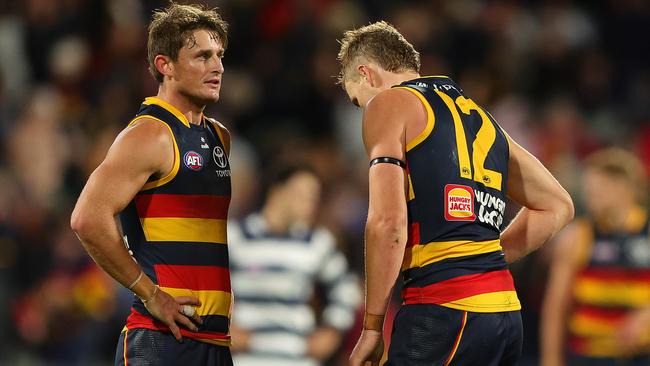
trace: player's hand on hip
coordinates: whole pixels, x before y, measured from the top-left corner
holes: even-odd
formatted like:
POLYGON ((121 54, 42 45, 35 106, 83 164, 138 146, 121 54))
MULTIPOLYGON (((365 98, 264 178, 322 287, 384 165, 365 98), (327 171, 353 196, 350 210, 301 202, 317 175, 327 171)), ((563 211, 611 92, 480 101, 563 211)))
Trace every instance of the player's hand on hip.
POLYGON ((349 366, 379 366, 384 350, 383 333, 373 330, 369 330, 365 329, 362 333, 349 359, 349 366))
POLYGON ((650 335, 647 330, 650 329, 650 307, 646 308, 633 311, 626 317, 617 331, 617 337, 620 345, 624 352, 634 353, 639 352, 650 345, 650 335))
POLYGON ((179 326, 182 326, 192 331, 198 331, 197 324, 202 324, 202 320, 196 311, 195 307, 201 306, 199 299, 193 296, 181 296, 175 298, 161 290, 157 290, 151 298, 143 302, 147 310, 157 319, 167 325, 174 336, 180 342, 182 338, 179 326))

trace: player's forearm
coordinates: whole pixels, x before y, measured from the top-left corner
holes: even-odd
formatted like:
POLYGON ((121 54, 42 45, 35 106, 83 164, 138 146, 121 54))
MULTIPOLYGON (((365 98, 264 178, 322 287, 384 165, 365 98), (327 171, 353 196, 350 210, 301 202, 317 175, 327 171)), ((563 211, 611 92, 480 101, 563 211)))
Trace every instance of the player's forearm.
POLYGON ((406 219, 384 218, 373 219, 369 217, 366 229, 366 251, 365 255, 366 271, 366 313, 379 315, 385 314, 395 282, 399 274, 403 259, 406 240, 406 219))
POLYGON ((503 248, 507 262, 511 263, 515 261, 537 249, 560 231, 564 227, 568 224, 573 217, 573 206, 566 204, 564 205, 558 205, 556 209, 548 210, 534 210, 526 208, 522 209, 501 236, 501 244, 503 248))
MULTIPOLYGON (((114 217, 108 213, 93 212, 92 214, 84 213, 83 209, 75 209, 71 219, 71 226, 90 256, 99 266, 119 283, 128 288, 139 277, 141 268, 132 258, 128 252, 121 237, 114 217)), ((153 291, 154 283, 144 274, 131 290, 142 298, 148 298, 153 291)))
POLYGON ((541 346, 542 366, 553 365, 559 366, 563 364, 563 347, 565 336, 566 300, 547 295, 543 305, 542 314, 541 335, 541 346))

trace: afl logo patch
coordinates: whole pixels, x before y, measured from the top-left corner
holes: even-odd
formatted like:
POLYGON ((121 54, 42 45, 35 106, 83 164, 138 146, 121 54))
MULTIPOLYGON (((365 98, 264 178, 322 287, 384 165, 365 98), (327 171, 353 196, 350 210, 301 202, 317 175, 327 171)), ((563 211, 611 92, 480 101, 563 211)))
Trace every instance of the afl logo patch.
POLYGON ((185 165, 190 169, 196 171, 201 170, 203 166, 203 158, 201 155, 194 151, 189 151, 185 153, 183 160, 185 165))
POLYGON ((472 188, 468 186, 449 184, 445 186, 445 217, 447 221, 474 221, 476 217, 474 209, 474 193, 472 188))
POLYGON ((227 158, 225 155, 224 151, 218 146, 213 149, 213 157, 214 161, 219 168, 225 168, 227 165, 227 158))

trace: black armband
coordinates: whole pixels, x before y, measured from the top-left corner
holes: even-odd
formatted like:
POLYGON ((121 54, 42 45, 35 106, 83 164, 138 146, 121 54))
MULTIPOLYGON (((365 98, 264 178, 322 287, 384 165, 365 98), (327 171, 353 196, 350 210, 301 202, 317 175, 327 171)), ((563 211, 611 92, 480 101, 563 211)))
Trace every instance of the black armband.
POLYGON ((376 164, 385 163, 393 164, 398 166, 402 168, 406 168, 406 164, 402 161, 398 159, 390 157, 379 157, 372 160, 371 160, 369 165, 372 166, 376 164))

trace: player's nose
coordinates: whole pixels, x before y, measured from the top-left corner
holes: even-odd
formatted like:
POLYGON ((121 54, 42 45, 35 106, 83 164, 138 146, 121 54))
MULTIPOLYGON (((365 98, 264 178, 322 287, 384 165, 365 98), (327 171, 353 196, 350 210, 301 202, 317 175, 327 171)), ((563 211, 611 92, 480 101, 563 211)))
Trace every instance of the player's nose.
POLYGON ((211 72, 215 72, 219 74, 221 74, 224 72, 224 68, 222 60, 222 58, 218 56, 215 56, 214 59, 215 60, 211 66, 211 72))

